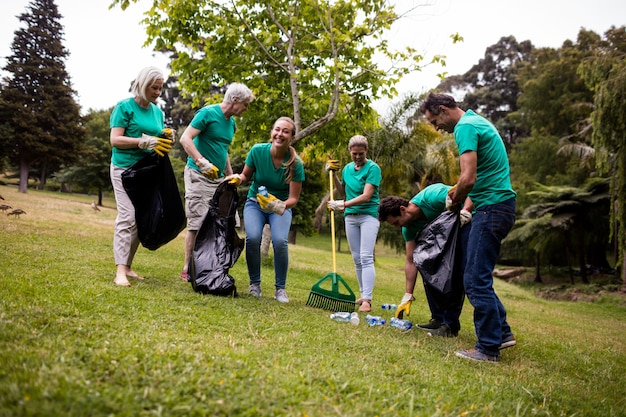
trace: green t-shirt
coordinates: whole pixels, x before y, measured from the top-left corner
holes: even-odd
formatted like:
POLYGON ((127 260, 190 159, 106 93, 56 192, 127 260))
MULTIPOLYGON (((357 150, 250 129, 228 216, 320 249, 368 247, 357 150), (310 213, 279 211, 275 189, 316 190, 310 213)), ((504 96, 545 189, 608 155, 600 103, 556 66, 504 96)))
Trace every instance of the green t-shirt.
POLYGON ((496 204, 514 198, 516 194, 511 185, 509 163, 504 144, 496 128, 488 120, 469 109, 460 119, 454 130, 455 139, 460 155, 468 151, 477 151, 477 177, 474 186, 469 195, 477 209, 483 206, 496 204))
MULTIPOLYGON (((194 144, 201 155, 214 165, 219 169, 219 177, 223 177, 228 157, 229 146, 232 142, 234 134, 236 130, 236 121, 231 117, 226 119, 218 103, 204 107, 197 112, 189 125, 201 132, 193 140, 194 144)), ((200 171, 191 157, 188 157, 187 164, 190 168, 200 171)))
POLYGON ((417 236, 428 223, 440 215, 445 209, 445 201, 451 186, 440 183, 429 185, 412 198, 409 202, 418 206, 426 218, 416 220, 408 226, 402 226, 402 234, 405 242, 415 240, 417 236))
MULTIPOLYGON (((251 185, 248 192, 247 198, 256 198, 258 187, 262 185, 266 187, 268 192, 283 201, 287 200, 289 196, 289 184, 284 183, 288 173, 287 167, 281 166, 275 169, 270 151, 272 144, 270 143, 255 144, 250 150, 244 163, 254 171, 251 185)), ((295 172, 291 182, 304 182, 305 176, 303 164, 301 159, 298 156, 294 164, 295 172)), ((292 154, 288 151, 283 162, 288 162, 292 154)))
POLYGON ((342 182, 345 192, 345 199, 349 200, 360 196, 363 192, 366 184, 372 184, 375 189, 370 201, 356 206, 352 206, 345 209, 345 214, 367 214, 372 216, 378 218, 379 196, 379 188, 382 177, 380 167, 374 162, 368 159, 364 165, 356 171, 354 162, 349 163, 342 169, 342 182))
MULTIPOLYGON (((158 136, 164 127, 164 117, 163 113, 155 104, 151 103, 147 109, 139 106, 133 98, 127 98, 117 103, 110 116, 110 128, 124 128, 124 136, 134 138, 141 138, 143 133, 153 136, 158 136)), ((122 168, 128 168, 151 152, 150 150, 143 150, 138 148, 124 149, 120 149, 116 147, 112 147, 112 154, 111 163, 116 166, 122 168)))

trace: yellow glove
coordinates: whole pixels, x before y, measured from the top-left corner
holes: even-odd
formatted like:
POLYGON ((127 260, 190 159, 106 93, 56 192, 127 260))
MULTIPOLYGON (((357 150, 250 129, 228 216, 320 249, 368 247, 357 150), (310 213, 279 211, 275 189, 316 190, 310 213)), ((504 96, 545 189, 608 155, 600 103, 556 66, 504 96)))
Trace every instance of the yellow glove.
POLYGON ((396 311, 395 317, 401 319, 405 316, 403 315, 410 316, 411 303, 415 300, 415 299, 412 294, 406 293, 402 299, 401 302, 396 311))
POLYGON ((261 194, 257 194, 257 200, 260 206, 263 211, 275 213, 281 215, 283 214, 286 208, 286 205, 284 201, 277 199, 274 195, 270 194, 266 197, 261 194))
POLYGON ((340 168, 339 160, 330 159, 326 162, 325 169, 326 172, 331 171, 338 171, 340 168))
POLYGON ((195 163, 204 175, 211 179, 218 179, 219 169, 210 162, 204 157, 200 157, 195 163))
POLYGON ((228 182, 228 183, 237 187, 241 184, 242 181, 239 175, 240 174, 232 174, 228 176, 223 179, 228 182))
POLYGON ((446 210, 457 211, 460 209, 460 203, 455 203, 452 199, 450 195, 450 193, 454 191, 457 187, 456 183, 453 187, 448 190, 448 195, 446 196, 445 205, 446 210))
POLYGON ((168 139, 142 134, 142 137, 139 139, 138 146, 140 149, 149 150, 154 150, 158 155, 163 156, 168 153, 172 149, 172 145, 173 141, 168 139))
POLYGON ((162 130, 158 136, 158 137, 171 140, 171 141, 175 141, 176 137, 176 131, 173 129, 168 127, 163 129, 162 130))

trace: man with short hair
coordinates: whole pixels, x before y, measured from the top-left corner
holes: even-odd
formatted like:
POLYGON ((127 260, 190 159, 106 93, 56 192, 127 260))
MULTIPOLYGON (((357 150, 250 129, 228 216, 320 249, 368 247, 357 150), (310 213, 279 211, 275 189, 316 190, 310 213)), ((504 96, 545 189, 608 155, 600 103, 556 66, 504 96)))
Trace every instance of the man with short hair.
POLYGON ((466 255, 467 259, 464 275, 465 292, 474 309, 474 319, 477 341, 474 348, 455 352, 458 357, 479 361, 499 362, 500 349, 513 346, 517 344, 506 318, 506 311, 493 288, 493 270, 498 259, 502 241, 510 231, 515 221, 516 194, 511 185, 508 158, 504 144, 496 128, 488 120, 471 110, 462 110, 451 95, 430 93, 420 106, 420 111, 435 128, 453 134, 459 151, 461 172, 457 185, 448 191, 449 205, 461 204, 469 195, 475 207, 466 255))

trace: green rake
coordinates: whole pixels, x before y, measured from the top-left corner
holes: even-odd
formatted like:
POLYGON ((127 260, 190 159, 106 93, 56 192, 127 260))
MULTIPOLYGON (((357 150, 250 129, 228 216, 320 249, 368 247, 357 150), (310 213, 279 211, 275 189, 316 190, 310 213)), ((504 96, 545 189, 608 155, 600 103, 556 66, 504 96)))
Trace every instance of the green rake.
MULTIPOLYGON (((327 274, 313 285, 306 304, 311 307, 320 308, 337 312, 341 311, 352 312, 355 310, 356 302, 356 298, 354 293, 343 278, 336 273, 335 234, 335 230, 334 211, 330 211, 332 243, 332 260, 333 272, 327 274)), ((330 198, 333 199, 333 172, 329 170, 330 186, 330 198)))

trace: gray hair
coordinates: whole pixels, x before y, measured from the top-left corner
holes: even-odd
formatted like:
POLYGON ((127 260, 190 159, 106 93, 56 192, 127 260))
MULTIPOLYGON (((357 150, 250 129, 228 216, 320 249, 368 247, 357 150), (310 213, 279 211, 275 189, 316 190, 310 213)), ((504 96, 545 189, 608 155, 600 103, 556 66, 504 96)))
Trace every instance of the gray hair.
POLYGON ((140 71, 136 78, 133 82, 131 87, 131 91, 134 97, 138 97, 145 101, 149 102, 151 101, 146 95, 147 89, 158 79, 165 80, 163 73, 159 68, 152 66, 144 68, 140 71))
POLYGON ((352 147, 357 146, 364 146, 367 151, 368 147, 368 142, 366 137, 361 135, 356 135, 352 137, 351 137, 348 144, 349 151, 352 147))
POLYGON ((225 93, 223 101, 227 103, 235 103, 236 101, 241 102, 245 102, 249 103, 253 101, 255 97, 251 90, 245 85, 241 83, 231 83, 225 93))

